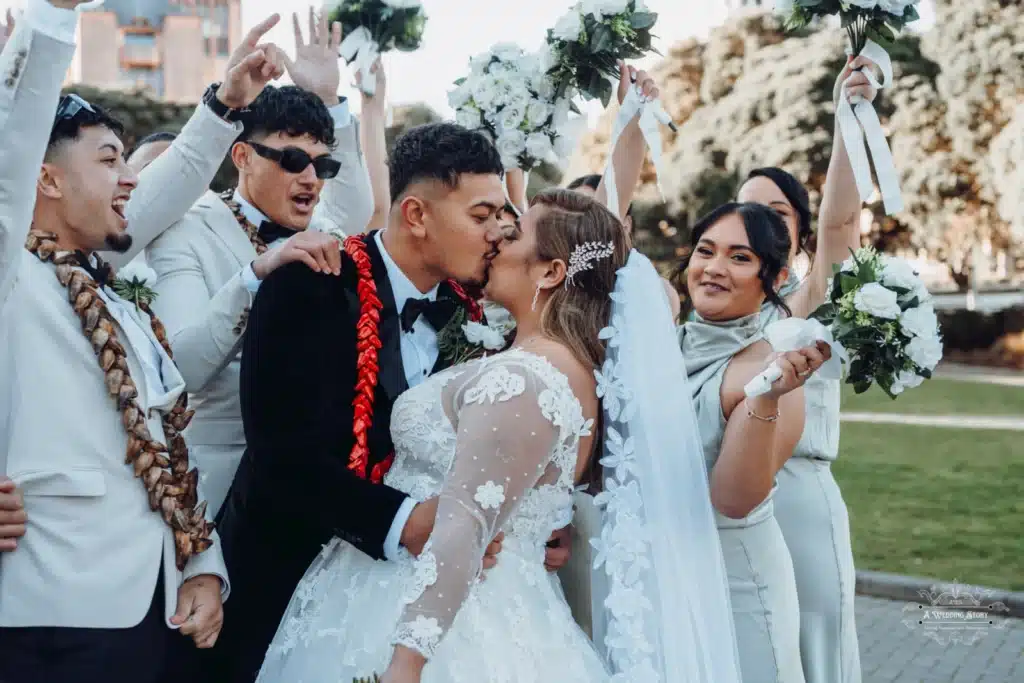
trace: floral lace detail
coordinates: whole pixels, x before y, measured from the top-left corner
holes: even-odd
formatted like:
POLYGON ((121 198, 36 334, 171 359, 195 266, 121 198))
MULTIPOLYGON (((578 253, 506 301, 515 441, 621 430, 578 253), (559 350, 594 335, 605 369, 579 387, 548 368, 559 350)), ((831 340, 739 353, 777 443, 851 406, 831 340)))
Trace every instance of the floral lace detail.
POLYGON ((487 372, 476 386, 466 391, 464 399, 468 403, 476 403, 481 404, 485 402, 493 404, 497 402, 505 402, 522 394, 525 389, 525 381, 522 376, 511 373, 506 366, 498 366, 487 372))
POLYGON ((440 641, 443 632, 436 618, 419 615, 411 622, 399 624, 394 637, 392 644, 405 646, 415 650, 428 659, 432 657, 440 641))
POLYGON ((418 557, 412 559, 410 564, 411 570, 403 576, 402 604, 407 605, 416 601, 428 587, 434 585, 437 580, 437 560, 430 548, 429 541, 418 557))
POLYGON ((605 643, 610 658, 618 670, 615 680, 663 683, 652 659, 653 648, 645 632, 645 616, 655 608, 646 597, 643 581, 652 565, 650 554, 652 539, 646 523, 632 437, 623 437, 625 426, 635 412, 632 390, 621 380, 617 353, 623 322, 620 316, 613 316, 610 325, 601 331, 600 337, 608 341, 608 355, 601 371, 595 371, 598 397, 602 397, 608 420, 605 435, 605 455, 599 462, 605 469, 605 490, 595 497, 595 504, 604 509, 604 523, 599 537, 590 541, 596 552, 594 569, 603 567, 608 578, 609 593, 605 603, 610 616, 605 643))

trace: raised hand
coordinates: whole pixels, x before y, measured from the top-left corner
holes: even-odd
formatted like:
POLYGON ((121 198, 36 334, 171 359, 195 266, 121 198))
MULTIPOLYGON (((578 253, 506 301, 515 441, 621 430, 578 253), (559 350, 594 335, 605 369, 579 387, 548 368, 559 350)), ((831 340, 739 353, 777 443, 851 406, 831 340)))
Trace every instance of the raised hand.
POLYGON ((850 56, 837 80, 837 87, 846 86, 846 96, 856 102, 856 97, 860 97, 864 101, 873 102, 877 96, 878 90, 872 86, 863 70, 867 69, 876 68, 873 62, 861 56, 850 56))
POLYGON ((386 81, 385 72, 379 56, 374 62, 370 70, 375 80, 375 89, 373 95, 368 95, 362 87, 363 74, 361 70, 356 70, 355 80, 362 97, 362 111, 371 110, 381 113, 386 109, 386 81))
POLYGON ((832 355, 831 347, 823 341, 818 341, 815 345, 784 353, 777 357, 774 361, 782 371, 782 376, 771 385, 768 395, 774 398, 778 398, 803 386, 812 373, 818 370, 832 355))
POLYGON ((15 29, 15 19, 11 9, 7 9, 6 14, 6 21, 4 24, 0 24, 0 54, 2 52, 15 29))
POLYGON ((628 65, 624 62, 620 62, 619 66, 620 70, 620 75, 617 93, 618 101, 621 106, 624 100, 629 88, 634 85, 638 85, 641 89, 641 94, 645 100, 652 100, 657 99, 660 95, 660 91, 652 77, 647 72, 628 65))
POLYGON ((300 261, 315 272, 327 274, 340 275, 341 269, 340 242, 334 237, 322 232, 305 230, 289 237, 283 244, 262 254, 252 264, 253 272, 259 280, 263 280, 273 271, 289 263, 300 261))
POLYGON ((260 93, 269 82, 282 76, 284 72, 284 54, 272 43, 259 43, 264 35, 280 21, 280 15, 275 13, 253 28, 232 54, 229 59, 224 80, 217 93, 217 98, 224 104, 233 109, 240 109, 249 105, 260 93))
POLYGON ((326 12, 321 12, 319 19, 311 6, 309 10, 309 39, 307 43, 303 37, 298 13, 292 13, 296 47, 296 55, 294 61, 286 58, 286 69, 297 87, 315 94, 329 107, 338 104, 338 91, 341 78, 338 53, 342 37, 342 27, 338 21, 329 26, 326 12))

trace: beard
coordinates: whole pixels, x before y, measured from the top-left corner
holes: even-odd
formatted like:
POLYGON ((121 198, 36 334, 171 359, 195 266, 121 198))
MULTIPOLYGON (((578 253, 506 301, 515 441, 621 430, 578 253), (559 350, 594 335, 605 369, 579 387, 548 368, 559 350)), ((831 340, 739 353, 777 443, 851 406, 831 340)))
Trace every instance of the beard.
POLYGON ((124 232, 120 233, 107 235, 104 240, 105 249, 117 253, 125 253, 131 248, 133 241, 131 234, 124 232))

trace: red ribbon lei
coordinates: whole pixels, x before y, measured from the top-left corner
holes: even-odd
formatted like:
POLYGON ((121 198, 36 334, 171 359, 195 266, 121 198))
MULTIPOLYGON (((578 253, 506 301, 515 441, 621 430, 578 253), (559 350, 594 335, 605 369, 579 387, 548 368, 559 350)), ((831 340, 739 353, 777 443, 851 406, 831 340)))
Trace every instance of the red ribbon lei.
MULTIPOLYGON (((359 236, 350 236, 343 241, 342 248, 355 264, 358 278, 357 291, 360 304, 360 312, 357 324, 357 379, 353 401, 353 429, 354 442, 348 461, 348 469, 361 478, 366 478, 369 459, 368 433, 373 423, 374 395, 379 380, 379 351, 382 347, 379 333, 380 315, 383 305, 377 293, 377 287, 372 275, 372 265, 365 242, 359 236)), ((450 279, 448 283, 456 297, 466 306, 470 321, 479 322, 483 319, 483 310, 480 304, 466 293, 465 289, 450 279)), ((385 459, 374 466, 370 473, 370 480, 374 483, 380 483, 394 462, 393 450, 385 459)))

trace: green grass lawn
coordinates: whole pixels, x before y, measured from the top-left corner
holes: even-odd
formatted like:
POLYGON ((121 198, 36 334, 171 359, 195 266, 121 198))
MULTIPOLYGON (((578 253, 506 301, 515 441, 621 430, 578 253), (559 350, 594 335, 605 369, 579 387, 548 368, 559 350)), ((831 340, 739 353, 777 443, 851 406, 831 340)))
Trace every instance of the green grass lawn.
POLYGON ((879 412, 938 415, 1020 416, 1024 421, 1024 388, 942 379, 935 379, 924 382, 920 387, 906 391, 894 401, 876 387, 860 395, 854 393, 852 386, 844 384, 842 388, 842 410, 850 412, 879 412))
MULTIPOLYGON (((952 580, 1024 591, 1024 432, 966 430, 898 425, 846 424, 842 426, 840 456, 834 470, 850 510, 854 552, 858 568, 952 580)), ((941 391, 918 393, 919 412, 981 412, 952 409, 975 400, 987 406, 999 405, 980 389, 1002 389, 966 383, 945 383, 957 391, 945 400, 941 391), (959 391, 975 398, 965 400, 959 391)), ((857 410, 877 410, 869 395, 857 410)), ((993 392, 1009 402, 1009 392, 1024 393, 1020 388, 993 392)), ((987 410, 986 414, 1009 411, 1004 404, 1001 411, 987 410)))

